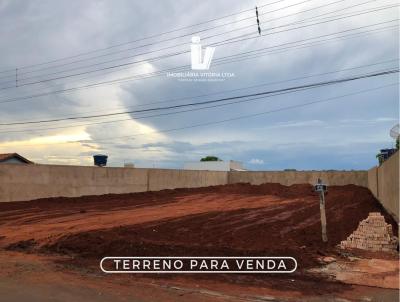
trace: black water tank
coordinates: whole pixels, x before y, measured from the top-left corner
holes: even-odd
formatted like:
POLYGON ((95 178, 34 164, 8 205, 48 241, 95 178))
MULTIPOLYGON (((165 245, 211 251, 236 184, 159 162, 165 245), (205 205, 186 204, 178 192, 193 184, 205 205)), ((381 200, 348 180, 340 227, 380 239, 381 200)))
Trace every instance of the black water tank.
POLYGON ((393 149, 393 148, 391 149, 381 149, 380 152, 384 160, 386 160, 391 156, 397 151, 397 149, 393 149))
POLYGON ((101 167, 106 166, 107 162, 108 155, 107 157, 107 155, 103 155, 99 154, 93 156, 94 160, 94 164, 97 166, 101 167))

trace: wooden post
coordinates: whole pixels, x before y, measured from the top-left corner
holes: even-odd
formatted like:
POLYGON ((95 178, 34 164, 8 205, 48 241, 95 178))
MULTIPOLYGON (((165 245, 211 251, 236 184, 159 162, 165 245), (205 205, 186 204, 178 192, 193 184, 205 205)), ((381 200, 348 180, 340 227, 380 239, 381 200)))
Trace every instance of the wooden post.
POLYGON ((328 241, 327 234, 327 229, 326 224, 327 226, 325 207, 325 197, 324 195, 326 191, 327 193, 327 187, 329 187, 325 184, 323 184, 322 180, 318 177, 317 183, 314 187, 315 191, 319 193, 320 201, 320 206, 321 226, 322 239, 323 243, 328 241))
POLYGON ((321 222, 322 234, 322 238, 323 242, 327 242, 328 240, 326 230, 326 224, 327 224, 326 220, 325 205, 324 190, 320 191, 320 208, 321 222))

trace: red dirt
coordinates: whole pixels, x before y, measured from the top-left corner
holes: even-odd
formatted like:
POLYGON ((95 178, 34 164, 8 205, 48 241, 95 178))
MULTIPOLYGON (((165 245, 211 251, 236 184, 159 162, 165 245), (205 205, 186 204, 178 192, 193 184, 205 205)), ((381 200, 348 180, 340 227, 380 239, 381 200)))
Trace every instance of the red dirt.
MULTIPOLYGON (((130 194, 94 196, 77 198, 55 198, 32 201, 0 204, 0 235, 0 247, 31 252, 54 252, 74 256, 74 263, 87 266, 96 265, 103 256, 170 256, 189 255, 194 256, 221 255, 294 256, 299 262, 299 272, 295 275, 274 277, 236 276, 215 276, 231 282, 258 283, 278 284, 289 289, 317 290, 314 283, 320 281, 316 277, 305 274, 300 270, 318 265, 317 257, 334 252, 334 247, 356 229, 359 221, 367 217, 369 212, 381 212, 389 223, 396 227, 395 222, 383 209, 367 189, 353 185, 329 187, 329 193, 326 198, 326 206, 329 243, 321 243, 319 202, 310 185, 295 185, 287 187, 279 184, 264 184, 256 187, 246 184, 231 185, 192 189, 182 189, 130 194), (290 278, 296 278, 297 282, 293 283, 290 278)), ((324 291, 337 290, 337 283, 326 282, 324 291)), ((197 278, 211 278, 206 275, 197 278)))

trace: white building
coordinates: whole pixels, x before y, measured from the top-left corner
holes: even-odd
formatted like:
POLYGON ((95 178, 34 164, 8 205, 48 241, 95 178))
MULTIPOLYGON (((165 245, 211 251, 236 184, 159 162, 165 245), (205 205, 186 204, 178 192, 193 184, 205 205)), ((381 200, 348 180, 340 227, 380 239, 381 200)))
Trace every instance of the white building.
POLYGON ((206 161, 190 162, 184 163, 184 170, 198 170, 219 171, 246 171, 246 170, 241 162, 234 161, 230 160, 231 161, 206 161))

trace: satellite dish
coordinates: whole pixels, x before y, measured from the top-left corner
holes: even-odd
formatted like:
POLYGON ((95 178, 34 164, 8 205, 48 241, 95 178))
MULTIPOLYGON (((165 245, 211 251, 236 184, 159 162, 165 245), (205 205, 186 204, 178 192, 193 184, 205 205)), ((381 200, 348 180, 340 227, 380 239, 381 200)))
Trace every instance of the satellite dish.
POLYGON ((391 128, 390 132, 390 136, 395 139, 397 139, 399 136, 400 131, 399 127, 400 128, 399 124, 397 124, 391 128))

